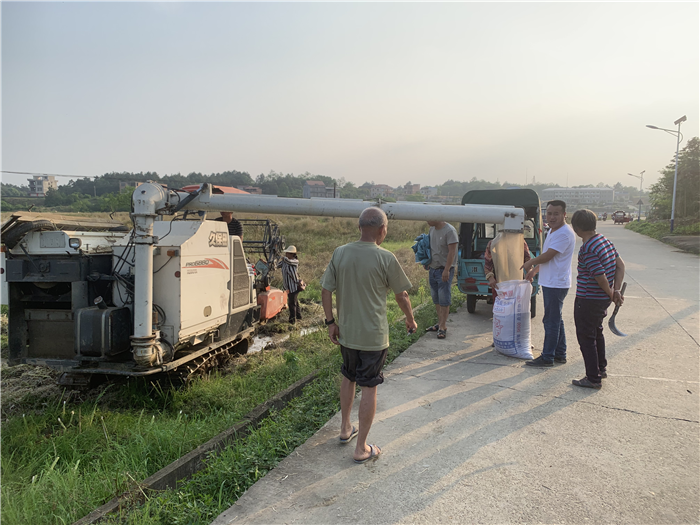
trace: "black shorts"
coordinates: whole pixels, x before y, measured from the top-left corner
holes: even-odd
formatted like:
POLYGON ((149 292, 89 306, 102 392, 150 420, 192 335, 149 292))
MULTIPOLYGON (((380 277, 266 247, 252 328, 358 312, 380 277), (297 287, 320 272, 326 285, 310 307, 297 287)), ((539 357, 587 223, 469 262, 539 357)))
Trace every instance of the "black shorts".
POLYGON ((343 359, 343 364, 341 368, 341 374, 352 382, 356 382, 360 387, 374 387, 384 382, 382 371, 388 352, 388 348, 380 351, 366 351, 351 349, 341 345, 341 352, 343 359))

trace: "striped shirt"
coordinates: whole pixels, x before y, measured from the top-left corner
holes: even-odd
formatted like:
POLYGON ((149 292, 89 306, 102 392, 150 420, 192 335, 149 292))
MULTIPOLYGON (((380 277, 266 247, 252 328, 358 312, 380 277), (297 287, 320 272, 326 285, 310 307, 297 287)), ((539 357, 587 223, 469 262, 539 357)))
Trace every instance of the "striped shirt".
POLYGON ((577 284, 576 296, 581 298, 610 300, 610 298, 596 282, 595 276, 605 274, 611 289, 613 286, 616 269, 616 260, 618 254, 614 246, 607 238, 600 234, 596 234, 583 244, 579 250, 577 284))
POLYGON ((282 269, 283 286, 290 294, 299 291, 298 260, 294 259, 288 259, 286 256, 279 262, 277 267, 282 269))

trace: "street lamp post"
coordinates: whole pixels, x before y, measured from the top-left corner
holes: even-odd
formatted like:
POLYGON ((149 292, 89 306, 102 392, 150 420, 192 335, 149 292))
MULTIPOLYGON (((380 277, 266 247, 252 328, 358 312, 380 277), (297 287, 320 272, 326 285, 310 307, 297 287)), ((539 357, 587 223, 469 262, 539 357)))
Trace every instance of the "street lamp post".
POLYGON ((685 115, 674 122, 674 124, 678 126, 678 130, 676 131, 649 125, 645 126, 652 129, 661 130, 677 136, 677 148, 675 160, 675 169, 673 190, 672 199, 672 205, 670 227, 670 232, 673 233, 674 225, 677 181, 679 154, 679 144, 682 139, 682 135, 680 131, 680 127, 681 123, 686 121, 687 117, 685 115))
POLYGON ((638 223, 641 219, 641 197, 643 189, 643 176, 645 172, 645 170, 644 170, 639 174, 641 175, 636 175, 629 173, 627 174, 630 176, 640 179, 640 195, 639 204, 638 219, 638 223))

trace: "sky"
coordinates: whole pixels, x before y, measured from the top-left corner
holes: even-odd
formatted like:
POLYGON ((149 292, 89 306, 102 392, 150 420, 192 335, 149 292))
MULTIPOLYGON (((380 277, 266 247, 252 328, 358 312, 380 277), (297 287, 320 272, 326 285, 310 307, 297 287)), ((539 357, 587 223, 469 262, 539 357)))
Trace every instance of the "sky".
MULTIPOLYGON (((639 181, 626 174, 644 172, 644 188, 652 184, 675 156, 676 136, 644 127, 648 124, 675 130, 674 121, 687 114, 681 129, 685 140, 699 135, 700 8, 698 3, 296 3, 1 2, 2 32, 2 170, 94 176, 110 172, 209 173, 237 170, 256 175, 272 171, 299 174, 308 172, 362 184, 367 181, 395 186, 409 181, 423 186, 473 178, 519 184, 533 181, 573 185, 605 183, 638 186, 639 181)), ((2 174, 3 183, 26 184, 26 176, 2 174)))

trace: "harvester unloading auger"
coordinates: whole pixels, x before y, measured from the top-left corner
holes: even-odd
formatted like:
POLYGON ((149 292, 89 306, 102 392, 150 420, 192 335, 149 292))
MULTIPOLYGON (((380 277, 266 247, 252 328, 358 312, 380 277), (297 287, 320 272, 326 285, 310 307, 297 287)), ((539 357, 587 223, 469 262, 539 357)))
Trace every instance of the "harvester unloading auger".
POLYGON ((357 218, 365 207, 376 206, 384 210, 390 220, 433 220, 503 224, 506 231, 523 232, 524 211, 517 207, 484 205, 447 205, 403 202, 391 203, 341 199, 297 199, 258 195, 214 194, 209 183, 192 193, 169 190, 154 182, 139 185, 133 193, 133 231, 93 240, 92 250, 84 245, 84 232, 58 231, 31 231, 6 256, 10 311, 10 364, 26 363, 49 366, 66 372, 64 384, 81 383, 92 374, 144 376, 175 371, 186 377, 232 353, 246 353, 249 341, 261 322, 277 314, 284 304, 283 292, 269 288, 269 280, 260 278, 279 255, 282 241, 276 228, 268 229, 268 242, 250 245, 250 251, 261 250, 264 256, 249 266, 241 238, 229 235, 225 222, 205 220, 206 212, 221 212, 346 217, 357 218), (185 210, 197 220, 158 220, 185 210), (49 253, 40 248, 49 245, 56 247, 49 253))

